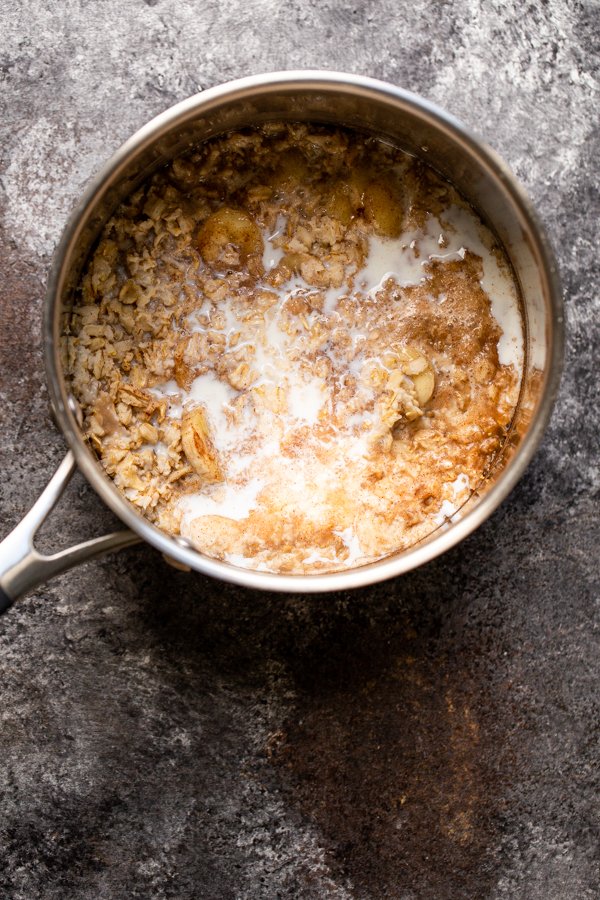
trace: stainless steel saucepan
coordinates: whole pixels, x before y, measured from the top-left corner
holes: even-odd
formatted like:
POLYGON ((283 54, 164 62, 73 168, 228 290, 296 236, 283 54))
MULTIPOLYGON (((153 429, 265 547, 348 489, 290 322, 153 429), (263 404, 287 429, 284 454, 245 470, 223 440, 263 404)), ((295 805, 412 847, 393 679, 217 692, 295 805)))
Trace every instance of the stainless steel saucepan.
POLYGON ((358 587, 404 573, 443 553, 478 527, 510 492, 530 462, 549 417, 558 386, 562 361, 563 317, 561 293, 554 256, 526 195, 502 160, 454 118, 423 99, 391 85, 363 77, 332 72, 298 71, 253 76, 208 90, 178 104, 151 121, 124 144, 92 182, 70 218, 54 257, 45 301, 44 342, 48 385, 56 419, 70 449, 39 501, 0 546, 0 608, 7 609, 16 598, 56 574, 91 557, 144 540, 182 566, 228 581, 260 589, 295 592, 317 592, 358 587), (137 513, 116 489, 81 436, 75 404, 60 362, 59 340, 84 263, 104 225, 119 203, 159 166, 199 142, 220 133, 271 120, 308 121, 348 126, 369 132, 427 160, 467 198, 502 242, 520 284, 526 327, 527 347, 521 399, 500 461, 452 522, 438 529, 429 538, 405 550, 368 565, 333 574, 283 575, 246 570, 202 555, 184 540, 166 535, 137 513), (128 529, 92 540, 45 557, 33 548, 35 533, 60 496, 76 465, 128 529))

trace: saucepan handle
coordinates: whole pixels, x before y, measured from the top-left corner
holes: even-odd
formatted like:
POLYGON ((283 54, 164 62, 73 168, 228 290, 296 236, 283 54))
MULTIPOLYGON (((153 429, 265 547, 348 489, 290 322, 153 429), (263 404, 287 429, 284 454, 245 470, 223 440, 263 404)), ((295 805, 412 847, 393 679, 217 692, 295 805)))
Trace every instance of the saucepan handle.
POLYGON ((94 538, 50 555, 42 555, 33 547, 36 533, 61 496, 69 481, 76 465, 73 453, 69 451, 45 489, 25 517, 0 544, 0 614, 6 611, 18 598, 44 582, 68 569, 112 550, 117 550, 137 543, 141 540, 133 531, 125 530, 94 538))

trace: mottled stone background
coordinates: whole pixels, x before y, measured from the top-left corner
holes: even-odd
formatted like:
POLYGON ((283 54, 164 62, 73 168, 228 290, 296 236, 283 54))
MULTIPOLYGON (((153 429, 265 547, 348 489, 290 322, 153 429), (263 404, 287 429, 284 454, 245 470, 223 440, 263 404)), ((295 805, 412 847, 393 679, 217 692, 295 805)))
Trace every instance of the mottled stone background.
MULTIPOLYGON (((354 593, 317 597, 269 596, 173 571, 147 546, 76 569, 24 599, 0 621, 0 896, 17 900, 132 897, 273 900, 277 898, 590 900, 600 896, 599 812, 598 355, 599 6, 597 2, 524 2, 491 0, 337 3, 332 0, 146 0, 0 0, 1 208, 0 443, 2 534, 24 514, 61 458, 65 447, 50 418, 41 361, 40 316, 49 259, 70 210, 91 174, 140 124, 197 89, 261 70, 324 66, 381 77, 422 94, 461 117, 504 156, 531 193, 556 249, 564 281, 569 334, 562 391, 543 446, 516 491, 484 527, 448 555, 403 578, 354 593)), ((115 523, 79 475, 43 535, 47 548, 99 532, 115 523)))

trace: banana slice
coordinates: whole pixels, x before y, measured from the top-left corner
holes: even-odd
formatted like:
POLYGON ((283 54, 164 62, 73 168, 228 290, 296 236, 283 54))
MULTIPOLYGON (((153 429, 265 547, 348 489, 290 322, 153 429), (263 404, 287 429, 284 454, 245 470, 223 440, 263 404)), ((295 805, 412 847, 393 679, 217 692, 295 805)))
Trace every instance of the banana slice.
POLYGON ((207 483, 219 482, 225 480, 221 469, 216 451, 210 435, 210 431, 203 407, 198 407, 184 414, 182 422, 181 436, 183 449, 189 463, 197 474, 207 483))
POLYGON ((418 403, 421 408, 428 402, 432 395, 435 387, 435 380, 433 372, 429 365, 421 372, 410 376, 413 382, 418 403))
POLYGON ((401 370, 412 380, 415 390, 416 399, 421 409, 431 398, 435 388, 435 377, 433 368, 430 362, 418 349, 409 346, 396 348, 396 353, 399 359, 401 370))
POLYGON ((432 397, 435 387, 435 376, 432 364, 423 353, 413 346, 395 346, 382 356, 382 361, 385 368, 371 375, 372 384, 377 385, 376 375, 382 375, 379 384, 382 391, 378 404, 380 415, 380 426, 375 434, 379 437, 381 432, 393 428, 396 423, 402 420, 410 422, 414 421, 423 415, 425 406, 432 397))
POLYGON ((199 249, 204 260, 210 265, 217 265, 221 263, 228 262, 236 267, 243 265, 251 256, 258 257, 262 256, 264 245, 262 234, 257 224, 247 212, 229 207, 222 207, 210 215, 200 228, 198 236, 199 249), (234 248, 235 253, 239 258, 239 264, 233 262, 233 257, 229 260, 228 251, 230 247, 234 248))

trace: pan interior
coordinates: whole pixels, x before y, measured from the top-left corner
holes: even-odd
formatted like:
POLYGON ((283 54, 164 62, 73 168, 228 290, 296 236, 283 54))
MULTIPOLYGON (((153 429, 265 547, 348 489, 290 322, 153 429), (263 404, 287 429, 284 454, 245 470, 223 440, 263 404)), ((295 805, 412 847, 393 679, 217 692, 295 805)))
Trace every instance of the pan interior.
MULTIPOLYGON (((301 121, 348 127, 365 132, 420 157, 454 185, 497 236, 505 250, 521 290, 527 349, 521 397, 503 454, 480 494, 488 494, 505 471, 530 429, 532 420, 539 411, 539 429, 548 410, 548 336, 551 329, 552 286, 547 277, 549 267, 544 246, 529 213, 504 166, 448 117, 414 97, 367 80, 355 83, 302 80, 280 83, 276 81, 214 89, 175 107, 149 124, 123 146, 92 185, 70 221, 56 256, 48 293, 47 316, 47 366, 52 397, 57 417, 86 475, 117 514, 144 537, 178 559, 206 571, 217 566, 217 575, 244 582, 253 580, 230 575, 235 566, 209 561, 159 532, 125 503, 83 442, 70 404, 68 384, 59 360, 59 339, 69 322, 74 296, 84 266, 105 224, 120 202, 150 175, 174 157, 209 138, 233 130, 270 121, 301 121)), ((480 522, 472 520, 470 527, 457 530, 456 539, 435 533, 418 547, 403 551, 396 571, 406 571, 458 540, 458 530, 467 533, 480 522), (439 549, 425 547, 433 542, 439 549)), ((299 583, 317 579, 318 589, 342 586, 352 570, 335 576, 294 576, 294 590, 314 589, 299 583)), ((486 511, 475 509, 482 521, 499 501, 497 496, 486 511)), ((394 571, 362 577, 361 583, 378 580, 394 571)), ((506 494, 524 467, 524 462, 501 494, 506 494)), ((480 496, 474 496, 467 507, 481 507, 480 496)), ((381 568, 381 562, 365 568, 381 568)))

